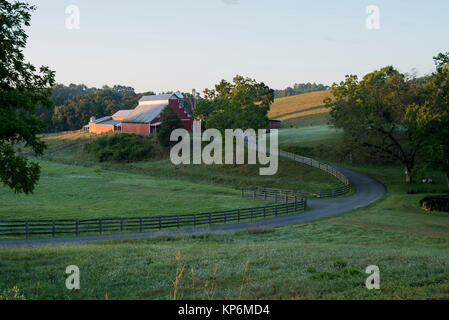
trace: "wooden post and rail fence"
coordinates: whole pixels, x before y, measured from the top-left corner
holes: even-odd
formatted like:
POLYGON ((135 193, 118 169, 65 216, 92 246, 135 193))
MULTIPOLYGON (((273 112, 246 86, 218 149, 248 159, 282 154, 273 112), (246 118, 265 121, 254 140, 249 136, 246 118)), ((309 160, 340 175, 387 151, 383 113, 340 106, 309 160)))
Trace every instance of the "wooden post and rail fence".
POLYGON ((4 221, 0 220, 0 236, 7 236, 16 237, 20 236, 28 238, 34 236, 74 236, 111 233, 136 232, 143 232, 176 229, 187 228, 193 228, 234 223, 264 219, 285 215, 296 214, 304 211, 307 205, 306 200, 302 198, 287 196, 282 204, 274 204, 260 207, 191 214, 149 217, 117 218, 83 219, 34 220, 10 220, 4 221))
POLYGON ((344 184, 340 187, 333 189, 315 192, 258 187, 254 189, 242 189, 242 197, 248 197, 275 202, 275 204, 260 207, 191 214, 149 217, 117 218, 82 219, 28 220, 0 220, 0 236, 12 237, 53 236, 75 236, 110 233, 137 232, 143 232, 187 228, 192 228, 250 221, 300 213, 307 209, 307 201, 303 196, 328 197, 339 196, 348 193, 351 187, 349 180, 337 169, 327 164, 305 157, 286 152, 280 151, 279 155, 320 169, 334 176, 344 184))

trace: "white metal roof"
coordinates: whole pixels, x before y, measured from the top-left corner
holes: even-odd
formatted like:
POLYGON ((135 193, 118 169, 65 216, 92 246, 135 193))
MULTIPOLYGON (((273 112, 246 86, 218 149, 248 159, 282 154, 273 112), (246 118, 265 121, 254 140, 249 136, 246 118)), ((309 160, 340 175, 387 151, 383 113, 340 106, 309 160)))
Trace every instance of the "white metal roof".
POLYGON ((102 123, 97 123, 97 125, 116 125, 121 124, 121 121, 119 120, 107 120, 109 121, 100 122, 102 123))
POLYGON ((148 101, 155 101, 164 100, 168 100, 174 96, 175 96, 175 98, 183 99, 184 98, 182 94, 178 91, 179 92, 168 94, 157 95, 143 96, 139 101, 139 102, 148 101))
POLYGON ((107 117, 101 117, 103 118, 96 119, 93 121, 92 122, 92 123, 96 123, 94 124, 106 121, 111 119, 111 117, 109 116, 105 116, 107 117))
POLYGON ((113 117, 125 117, 129 116, 129 114, 134 110, 132 109, 128 110, 120 110, 116 112, 116 113, 111 116, 113 117))
POLYGON ((139 104, 128 116, 128 117, 123 120, 123 122, 142 123, 149 123, 155 119, 162 111, 168 104, 168 102, 154 102, 149 104, 145 103, 146 104, 139 104))

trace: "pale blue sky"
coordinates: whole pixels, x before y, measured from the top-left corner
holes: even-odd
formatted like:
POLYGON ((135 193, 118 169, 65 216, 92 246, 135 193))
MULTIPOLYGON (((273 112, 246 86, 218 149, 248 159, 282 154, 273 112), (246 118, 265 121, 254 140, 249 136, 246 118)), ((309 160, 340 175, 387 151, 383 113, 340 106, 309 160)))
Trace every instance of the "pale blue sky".
POLYGON ((34 65, 47 65, 56 71, 56 80, 61 83, 82 83, 95 87, 118 84, 133 86, 138 92, 152 90, 157 92, 171 90, 190 91, 193 87, 201 91, 212 86, 223 78, 229 80, 237 73, 266 83, 273 88, 284 88, 296 82, 317 82, 327 84, 343 80, 346 74, 362 75, 386 65, 393 65, 403 72, 410 72, 414 67, 421 75, 433 70, 433 57, 439 52, 449 52, 449 0, 418 1, 382 0, 279 0, 275 1, 257 0, 172 0, 148 1, 132 0, 127 1, 85 0, 28 0, 39 7, 33 16, 25 55, 34 65), (80 8, 80 30, 69 30, 65 28, 66 7, 72 4, 80 8), (368 30, 365 26, 366 15, 365 10, 368 5, 377 5, 380 9, 380 30, 368 30))

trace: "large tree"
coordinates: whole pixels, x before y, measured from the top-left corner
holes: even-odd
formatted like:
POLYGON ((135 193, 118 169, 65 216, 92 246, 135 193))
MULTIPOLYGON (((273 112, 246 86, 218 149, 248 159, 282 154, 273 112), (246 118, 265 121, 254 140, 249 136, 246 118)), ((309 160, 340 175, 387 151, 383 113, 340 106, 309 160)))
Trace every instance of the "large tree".
POLYGON ((222 80, 219 84, 215 85, 215 89, 206 89, 204 92, 205 98, 199 102, 194 111, 196 117, 204 121, 205 128, 215 128, 220 130, 242 128, 262 129, 267 127, 267 115, 270 106, 274 99, 274 91, 263 83, 258 83, 254 79, 246 78, 237 75, 233 80, 233 83, 222 80))
POLYGON ((420 104, 419 87, 418 82, 409 79, 391 66, 366 74, 360 82, 356 76, 347 76, 345 81, 338 84, 333 84, 331 91, 333 98, 326 98, 325 105, 330 108, 331 122, 335 127, 343 129, 346 143, 353 151, 367 154, 376 154, 391 160, 399 161, 403 165, 407 182, 411 182, 411 174, 415 165, 417 154, 421 150, 422 142, 418 137, 415 123, 406 117, 407 110, 411 105, 420 104))
POLYGON ((40 67, 39 71, 31 64, 24 61, 23 49, 26 45, 27 37, 24 27, 30 25, 31 13, 36 7, 20 2, 10 3, 4 0, 0 0, 0 144, 0 177, 4 185, 9 187, 16 192, 32 193, 35 185, 40 175, 40 169, 38 163, 30 161, 26 158, 17 154, 14 148, 16 144, 23 144, 26 148, 30 148, 36 155, 41 155, 46 145, 36 136, 43 131, 45 124, 36 114, 37 106, 50 107, 51 103, 51 88, 54 83, 54 72, 47 67, 40 67))
POLYGON ((425 141, 425 154, 424 161, 433 168, 442 170, 445 174, 448 186, 449 186, 449 53, 445 54, 441 53, 434 58, 436 66, 436 70, 431 76, 425 88, 425 94, 426 100, 424 104, 412 106, 408 111, 407 115, 410 121, 415 121, 420 134, 420 138, 425 141))

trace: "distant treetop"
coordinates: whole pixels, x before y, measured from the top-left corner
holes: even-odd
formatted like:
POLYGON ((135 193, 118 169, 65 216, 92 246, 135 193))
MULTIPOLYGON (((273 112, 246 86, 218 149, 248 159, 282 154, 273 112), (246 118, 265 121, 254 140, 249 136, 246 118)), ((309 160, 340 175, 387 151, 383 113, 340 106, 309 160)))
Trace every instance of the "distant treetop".
POLYGON ((279 98, 284 97, 297 95, 306 93, 310 92, 321 91, 325 91, 330 89, 330 86, 325 85, 321 84, 311 83, 296 83, 292 86, 294 87, 289 87, 285 89, 281 90, 275 90, 275 98, 279 98))

